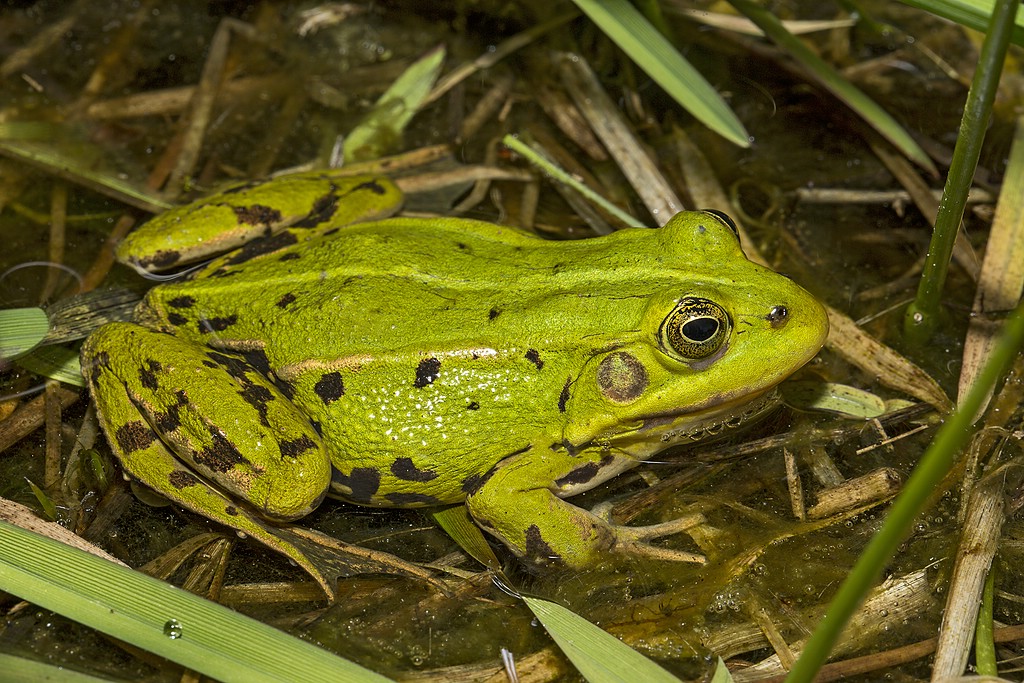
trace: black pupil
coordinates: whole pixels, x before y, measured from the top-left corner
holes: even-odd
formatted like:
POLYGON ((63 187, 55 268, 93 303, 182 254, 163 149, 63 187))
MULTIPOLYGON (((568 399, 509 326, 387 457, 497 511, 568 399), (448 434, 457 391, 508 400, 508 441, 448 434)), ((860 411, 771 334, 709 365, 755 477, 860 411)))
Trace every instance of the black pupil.
POLYGON ((689 320, 682 326, 683 335, 687 338, 697 342, 704 342, 712 338, 717 332, 719 325, 718 321, 713 318, 707 317, 702 317, 689 320))

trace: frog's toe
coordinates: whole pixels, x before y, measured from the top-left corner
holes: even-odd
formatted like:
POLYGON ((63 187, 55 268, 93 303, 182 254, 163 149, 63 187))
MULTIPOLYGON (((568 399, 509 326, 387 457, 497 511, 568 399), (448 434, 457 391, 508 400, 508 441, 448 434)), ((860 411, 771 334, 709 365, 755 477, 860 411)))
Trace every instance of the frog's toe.
POLYGON ((645 557, 658 560, 702 564, 706 563, 706 559, 703 555, 686 551, 670 549, 648 544, 644 539, 655 538, 680 532, 692 527, 692 521, 687 520, 686 528, 680 528, 679 519, 661 524, 640 527, 618 526, 613 527, 616 537, 615 551, 624 554, 645 557))

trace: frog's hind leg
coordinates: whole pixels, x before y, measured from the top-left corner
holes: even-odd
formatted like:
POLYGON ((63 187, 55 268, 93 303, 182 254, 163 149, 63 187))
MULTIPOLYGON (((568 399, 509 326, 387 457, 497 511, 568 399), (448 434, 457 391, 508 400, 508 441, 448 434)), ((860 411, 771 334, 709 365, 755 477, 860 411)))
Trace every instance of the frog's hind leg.
POLYGON ((649 545, 647 540, 681 532, 692 526, 692 520, 679 520, 651 526, 633 527, 613 524, 601 516, 578 507, 559 497, 585 490, 588 478, 596 483, 610 478, 611 474, 601 472, 602 467, 617 468, 612 459, 598 454, 568 454, 563 450, 551 450, 541 454, 529 451, 507 458, 494 467, 466 500, 467 509, 480 526, 509 546, 518 557, 535 566, 543 567, 562 565, 577 568, 592 565, 611 555, 638 555, 664 560, 703 563, 705 558, 697 554, 649 545))
POLYGON ((304 568, 333 599, 337 576, 364 572, 397 572, 422 577, 426 572, 388 556, 387 562, 313 532, 290 532, 263 519, 256 511, 279 518, 293 518, 311 510, 325 496, 331 469, 318 435, 294 407, 266 378, 238 361, 183 340, 126 322, 103 326, 88 339, 82 350, 82 366, 110 444, 127 474, 180 505, 264 543, 304 568))

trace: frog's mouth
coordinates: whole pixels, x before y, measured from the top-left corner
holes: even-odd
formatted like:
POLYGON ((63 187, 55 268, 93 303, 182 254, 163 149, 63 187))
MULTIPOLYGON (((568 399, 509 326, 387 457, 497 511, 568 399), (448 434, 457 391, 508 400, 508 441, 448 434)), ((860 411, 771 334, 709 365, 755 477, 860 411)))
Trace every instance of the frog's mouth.
POLYGON ((753 424, 777 407, 780 402, 780 393, 774 387, 751 399, 748 394, 738 400, 717 405, 711 410, 695 413, 691 412, 659 415, 641 419, 641 423, 636 429, 617 434, 610 439, 613 445, 637 459, 642 459, 673 446, 717 439, 730 432, 753 424))

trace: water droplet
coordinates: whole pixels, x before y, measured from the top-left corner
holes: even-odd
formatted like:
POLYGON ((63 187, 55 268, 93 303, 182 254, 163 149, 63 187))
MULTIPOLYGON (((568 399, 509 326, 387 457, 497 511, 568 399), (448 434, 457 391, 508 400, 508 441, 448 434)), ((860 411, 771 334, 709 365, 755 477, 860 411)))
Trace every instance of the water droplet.
POLYGON ((164 635, 172 639, 177 639, 182 637, 183 633, 183 628, 180 622, 175 619, 171 619, 164 623, 163 630, 164 635))

